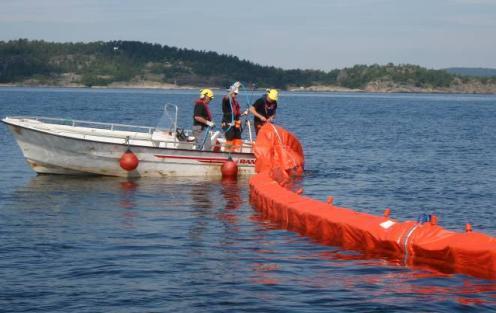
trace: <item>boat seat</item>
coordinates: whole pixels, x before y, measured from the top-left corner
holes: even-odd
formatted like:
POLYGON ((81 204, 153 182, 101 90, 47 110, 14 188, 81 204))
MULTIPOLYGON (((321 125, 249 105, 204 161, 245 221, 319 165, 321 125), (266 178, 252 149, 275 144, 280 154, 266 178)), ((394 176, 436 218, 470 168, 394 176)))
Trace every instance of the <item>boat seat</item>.
POLYGON ((157 130, 153 132, 152 135, 151 139, 154 141, 158 141, 171 142, 176 141, 176 137, 170 132, 164 131, 157 131, 157 130))
POLYGON ((181 142, 193 142, 195 141, 195 137, 194 136, 190 136, 186 135, 185 130, 182 128, 177 128, 176 131, 176 138, 181 142))

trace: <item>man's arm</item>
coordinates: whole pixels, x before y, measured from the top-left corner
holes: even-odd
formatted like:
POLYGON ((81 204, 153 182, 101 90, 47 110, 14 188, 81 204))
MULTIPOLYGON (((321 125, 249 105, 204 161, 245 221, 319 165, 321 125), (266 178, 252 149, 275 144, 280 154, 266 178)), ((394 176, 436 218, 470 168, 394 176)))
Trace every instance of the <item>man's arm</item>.
POLYGON ((262 115, 257 112, 254 106, 251 106, 249 110, 250 110, 251 113, 262 121, 264 122, 268 120, 262 115))
POLYGON ((205 111, 202 107, 196 106, 194 112, 194 120, 201 123, 206 125, 212 127, 215 125, 213 122, 209 121, 201 115, 204 115, 205 111))

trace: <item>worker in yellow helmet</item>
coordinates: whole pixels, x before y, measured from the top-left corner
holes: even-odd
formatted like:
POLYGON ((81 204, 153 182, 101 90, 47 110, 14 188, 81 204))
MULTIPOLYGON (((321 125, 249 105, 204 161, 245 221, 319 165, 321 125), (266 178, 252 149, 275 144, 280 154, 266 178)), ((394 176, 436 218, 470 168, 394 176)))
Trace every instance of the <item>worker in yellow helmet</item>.
POLYGON ((209 104, 214 97, 212 90, 208 89, 201 89, 200 92, 200 98, 195 101, 194 111, 193 118, 193 135, 195 138, 197 148, 209 148, 207 147, 203 147, 204 144, 208 144, 210 143, 209 139, 204 142, 204 137, 206 136, 205 131, 208 131, 215 126, 212 117, 209 107, 209 104))
POLYGON ((257 135, 259 130, 266 122, 273 122, 275 118, 276 114, 278 95, 278 91, 275 89, 267 89, 265 94, 260 98, 256 100, 254 104, 250 107, 250 111, 254 116, 254 124, 257 135))

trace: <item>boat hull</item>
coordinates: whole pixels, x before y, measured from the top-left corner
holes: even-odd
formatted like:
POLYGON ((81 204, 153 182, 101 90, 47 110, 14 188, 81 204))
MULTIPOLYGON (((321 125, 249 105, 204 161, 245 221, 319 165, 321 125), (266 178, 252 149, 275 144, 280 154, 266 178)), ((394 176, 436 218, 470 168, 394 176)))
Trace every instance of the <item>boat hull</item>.
MULTIPOLYGON (((126 177, 158 177, 181 176, 221 176, 220 166, 228 159, 229 153, 225 152, 202 151, 198 150, 153 147, 129 144, 102 142, 69 137, 50 133, 13 124, 6 123, 12 132, 28 163, 36 173, 51 174, 80 175, 100 175, 126 177), (135 170, 127 171, 120 167, 119 160, 128 147, 138 156, 139 164, 135 170)), ((233 160, 238 163, 238 174, 243 175, 250 175, 254 173, 254 167, 255 159, 252 153, 231 153, 233 160)))

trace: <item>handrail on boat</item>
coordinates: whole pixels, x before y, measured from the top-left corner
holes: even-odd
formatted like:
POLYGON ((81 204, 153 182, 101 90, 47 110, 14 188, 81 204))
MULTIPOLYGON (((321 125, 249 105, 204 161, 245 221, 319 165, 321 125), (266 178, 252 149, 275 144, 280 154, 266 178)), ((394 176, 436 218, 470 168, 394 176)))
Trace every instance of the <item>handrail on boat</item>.
MULTIPOLYGON (((42 122, 47 121, 57 122, 56 124, 66 126, 75 127, 82 124, 91 125, 96 125, 101 126, 100 129, 104 129, 108 128, 109 130, 114 131, 116 127, 126 128, 131 129, 143 129, 147 131, 147 133, 151 135, 154 131, 159 130, 155 127, 145 126, 114 123, 96 122, 92 121, 78 120, 63 118, 46 117, 36 116, 9 116, 5 118, 24 120, 33 120, 42 122)), ((228 147, 234 150, 231 152, 235 152, 239 149, 242 150, 245 148, 252 148, 252 142, 243 142, 238 148, 228 147)), ((224 142, 212 145, 212 148, 216 147, 221 148, 226 148, 229 146, 224 142)), ((177 144, 177 141, 163 140, 157 140, 166 144, 177 144)), ((182 144, 188 144, 195 147, 195 142, 182 142, 182 144)))
POLYGON ((116 126, 117 127, 132 129, 141 129, 146 130, 150 135, 155 129, 155 127, 145 126, 114 123, 96 122, 92 121, 78 120, 62 118, 45 117, 37 116, 12 116, 8 118, 23 119, 29 119, 39 121, 46 121, 59 122, 58 125, 65 125, 75 127, 78 125, 83 126, 80 124, 104 126, 107 127, 111 130, 115 130, 116 126))

